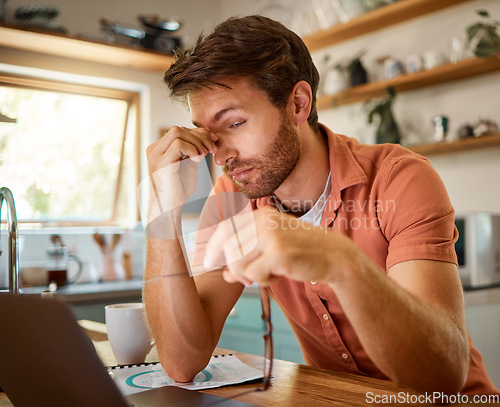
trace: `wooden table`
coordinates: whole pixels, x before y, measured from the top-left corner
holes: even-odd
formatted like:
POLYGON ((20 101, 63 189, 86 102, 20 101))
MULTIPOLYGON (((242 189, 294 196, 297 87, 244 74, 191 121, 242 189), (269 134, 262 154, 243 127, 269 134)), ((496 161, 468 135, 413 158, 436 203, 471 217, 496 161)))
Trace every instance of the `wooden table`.
MULTIPOLYGON (((375 395, 396 395, 400 392, 412 394, 418 394, 388 381, 335 372, 275 359, 273 363, 273 373, 272 384, 267 391, 255 391, 260 387, 260 383, 239 385, 205 390, 204 392, 262 406, 299 406, 303 407, 316 406, 356 406, 367 405, 367 393, 371 392, 375 395)), ((263 369, 264 357, 217 348, 213 355, 228 354, 234 354, 245 363, 256 368, 263 369)), ((116 363, 108 341, 101 341, 94 344, 99 355, 105 365, 115 365, 116 363)), ((155 347, 145 360, 150 362, 159 361, 155 347)))
MULTIPOLYGON (((208 390, 205 392, 263 406, 299 406, 303 407, 318 406, 358 406, 367 405, 367 395, 370 391, 373 395, 391 395, 395 396, 400 392, 407 392, 416 395, 413 391, 398 386, 392 382, 335 372, 275 359, 273 363, 273 376, 270 388, 265 391, 247 391, 259 387, 259 384, 252 384, 208 390)), ((236 356, 245 363, 254 367, 262 368, 263 357, 235 352, 236 356)))
MULTIPOLYGON (((366 395, 371 393, 374 397, 391 396, 395 397, 399 394, 412 395, 416 397, 417 393, 388 381, 335 372, 275 359, 274 362, 272 383, 269 389, 265 391, 256 391, 260 384, 247 384, 204 390, 204 392, 262 406, 298 406, 302 407, 319 406, 352 406, 369 405, 366 395)), ((97 352, 104 364, 108 366, 117 365, 109 343, 103 324, 85 321, 80 323, 93 341, 97 352)), ((262 368, 264 357, 237 352, 233 352, 218 348, 213 354, 225 354, 232 353, 245 363, 256 368, 262 368)), ((0 393, 0 406, 12 406, 5 394, 0 393)), ((145 361, 158 361, 158 356, 154 347, 145 361)), ((378 405, 396 404, 379 402, 378 405)), ((422 405, 421 402, 413 405, 422 405)), ((403 402, 397 405, 405 405, 403 402)))

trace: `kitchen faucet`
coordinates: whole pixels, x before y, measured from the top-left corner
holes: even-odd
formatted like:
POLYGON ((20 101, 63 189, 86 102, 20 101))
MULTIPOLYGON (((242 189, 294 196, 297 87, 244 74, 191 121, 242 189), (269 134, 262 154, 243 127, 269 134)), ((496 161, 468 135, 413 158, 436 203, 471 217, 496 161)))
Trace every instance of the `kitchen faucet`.
MULTIPOLYGON (((6 187, 2 187, 0 190, 0 219, 3 201, 5 200, 7 204, 7 219, 9 234, 9 252, 8 256, 9 262, 9 292, 12 294, 19 294, 19 261, 18 238, 18 224, 14 199, 11 191, 6 187)), ((0 247, 0 255, 3 253, 0 247)), ((1 292, 6 290, 0 290, 1 292)))

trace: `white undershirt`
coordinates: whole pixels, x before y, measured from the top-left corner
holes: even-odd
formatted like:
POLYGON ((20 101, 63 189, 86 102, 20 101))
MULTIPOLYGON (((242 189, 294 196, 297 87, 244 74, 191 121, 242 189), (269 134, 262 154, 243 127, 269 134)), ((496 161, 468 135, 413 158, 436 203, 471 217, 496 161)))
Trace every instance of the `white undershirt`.
MULTIPOLYGON (((307 212, 298 219, 314 225, 315 226, 319 226, 321 222, 322 216, 331 191, 331 173, 329 173, 327 181, 323 192, 313 207, 307 212)), ((277 197, 275 195, 276 205, 277 209, 284 213, 289 212, 283 206, 277 197)))

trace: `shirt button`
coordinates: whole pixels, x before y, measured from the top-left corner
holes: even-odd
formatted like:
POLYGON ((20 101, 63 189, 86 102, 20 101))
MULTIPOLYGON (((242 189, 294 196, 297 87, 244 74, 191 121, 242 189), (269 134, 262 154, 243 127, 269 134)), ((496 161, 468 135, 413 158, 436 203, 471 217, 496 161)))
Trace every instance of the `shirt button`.
POLYGON ((344 360, 348 359, 350 357, 345 353, 344 352, 341 356, 344 360))
POLYGON ((329 317, 326 313, 322 315, 322 316, 324 320, 328 320, 329 318, 329 317))
POLYGON ((317 284, 317 281, 310 281, 310 284, 315 285, 317 284))

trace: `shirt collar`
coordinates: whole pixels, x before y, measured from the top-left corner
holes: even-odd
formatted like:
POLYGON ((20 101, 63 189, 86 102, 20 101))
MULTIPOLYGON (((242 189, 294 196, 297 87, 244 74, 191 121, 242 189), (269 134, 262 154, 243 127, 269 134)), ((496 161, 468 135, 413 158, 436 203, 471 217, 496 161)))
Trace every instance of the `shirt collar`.
MULTIPOLYGON (((304 214, 299 217, 299 220, 301 220, 319 227, 323 215, 326 204, 330 195, 331 189, 331 174, 329 173, 325 186, 324 191, 314 205, 304 214)), ((279 200, 279 198, 273 193, 273 197, 276 208, 282 213, 288 213, 288 211, 279 200)))
POLYGON ((336 212, 342 203, 341 198, 341 192, 347 188, 359 184, 368 182, 368 177, 367 175, 354 156, 353 149, 359 142, 352 138, 334 133, 325 126, 320 123, 320 129, 323 135, 327 138, 329 151, 332 186, 332 190, 326 206, 322 222, 324 226, 331 224, 336 216, 336 212))

